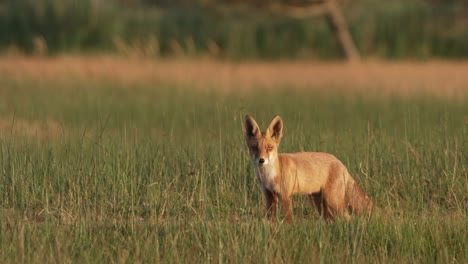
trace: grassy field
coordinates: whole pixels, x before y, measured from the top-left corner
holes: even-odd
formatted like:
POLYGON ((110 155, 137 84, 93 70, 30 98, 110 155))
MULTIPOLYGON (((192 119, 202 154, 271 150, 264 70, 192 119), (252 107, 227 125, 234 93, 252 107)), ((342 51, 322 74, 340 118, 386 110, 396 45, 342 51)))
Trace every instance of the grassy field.
MULTIPOLYGON (((173 81, 149 78, 144 81, 130 80, 139 70, 134 68, 126 79, 119 70, 105 74, 95 72, 104 64, 85 64, 80 71, 64 73, 60 64, 21 62, 0 65, 0 263, 94 263, 98 262, 193 263, 301 263, 370 262, 391 263, 467 263, 468 157, 468 99, 463 77, 453 79, 446 75, 444 90, 456 87, 456 98, 423 91, 429 78, 418 83, 409 82, 419 94, 399 94, 408 83, 378 78, 367 80, 364 84, 375 89, 366 96, 362 77, 348 86, 325 81, 314 83, 310 89, 297 89, 298 83, 281 82, 278 86, 242 81, 235 71, 222 82, 234 85, 238 80, 242 89, 199 89, 201 84, 183 76, 173 81), (246 113, 252 114, 263 129, 276 113, 283 117, 285 128, 281 149, 285 152, 305 150, 330 152, 340 158, 381 211, 368 219, 356 217, 350 222, 325 223, 304 197, 296 197, 294 206, 295 224, 271 224, 264 219, 264 203, 243 141, 242 122, 246 113), (389 87, 395 81, 395 93, 378 93, 378 86, 389 87)), ((242 71, 248 71, 245 65, 236 65, 242 71)), ((400 76, 390 70, 389 77, 400 76)), ((327 78, 317 74, 315 79, 327 78)))

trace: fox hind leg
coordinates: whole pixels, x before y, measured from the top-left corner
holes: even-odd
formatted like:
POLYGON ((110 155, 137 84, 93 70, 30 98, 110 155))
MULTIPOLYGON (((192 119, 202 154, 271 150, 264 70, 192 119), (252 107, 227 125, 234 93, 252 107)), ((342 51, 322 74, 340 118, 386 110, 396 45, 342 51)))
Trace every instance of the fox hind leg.
POLYGON ((328 209, 328 213, 331 215, 332 221, 334 220, 334 216, 340 216, 344 218, 346 220, 350 220, 350 215, 349 215, 345 201, 345 192, 344 188, 338 187, 334 189, 333 189, 329 192, 324 193, 323 196, 324 203, 324 207, 328 209))
POLYGON ((328 180, 321 192, 322 192, 323 198, 328 208, 330 209, 333 216, 340 216, 347 220, 351 219, 350 218, 345 201, 345 197, 347 177, 349 175, 346 170, 342 164, 333 164, 330 169, 328 180))
POLYGON ((334 218, 330 211, 330 210, 321 192, 319 193, 310 194, 309 197, 310 202, 314 204, 318 211, 321 216, 327 221, 334 221, 334 218))

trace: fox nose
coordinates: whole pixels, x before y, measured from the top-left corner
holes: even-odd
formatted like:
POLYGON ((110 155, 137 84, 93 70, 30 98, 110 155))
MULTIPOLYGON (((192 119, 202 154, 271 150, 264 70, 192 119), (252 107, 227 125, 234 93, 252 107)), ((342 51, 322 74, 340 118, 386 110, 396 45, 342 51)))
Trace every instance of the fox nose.
POLYGON ((261 158, 259 160, 259 164, 264 164, 265 163, 265 159, 261 158))

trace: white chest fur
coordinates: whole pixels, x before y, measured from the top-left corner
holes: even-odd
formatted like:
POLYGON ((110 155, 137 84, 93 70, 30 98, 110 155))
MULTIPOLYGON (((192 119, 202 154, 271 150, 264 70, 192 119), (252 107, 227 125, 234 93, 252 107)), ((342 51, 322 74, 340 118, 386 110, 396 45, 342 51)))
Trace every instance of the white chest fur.
POLYGON ((257 177, 260 183, 260 187, 264 193, 267 189, 268 190, 272 192, 278 192, 279 190, 279 185, 278 187, 275 179, 278 177, 278 173, 276 167, 273 163, 271 163, 263 166, 255 165, 257 177))

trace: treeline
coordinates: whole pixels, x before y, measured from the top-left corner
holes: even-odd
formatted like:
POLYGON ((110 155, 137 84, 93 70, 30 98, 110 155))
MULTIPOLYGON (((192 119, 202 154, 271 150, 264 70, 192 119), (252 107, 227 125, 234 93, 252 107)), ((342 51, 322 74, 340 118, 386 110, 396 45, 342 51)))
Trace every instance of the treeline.
MULTIPOLYGON (((338 58, 342 56, 336 39, 323 16, 298 19, 276 13, 264 12, 264 1, 220 0, 68 0, 0 0, 0 51, 4 53, 15 51, 28 54, 51 54, 71 52, 115 52, 145 56, 215 56, 234 59, 251 58, 273 59, 282 58, 338 58)), ((404 0, 385 1, 369 0, 348 0, 343 2, 343 10, 356 45, 363 57, 404 58, 424 59, 433 57, 468 58, 468 1, 404 0)), ((309 2, 301 0, 276 0, 275 4, 302 6, 309 2)))

